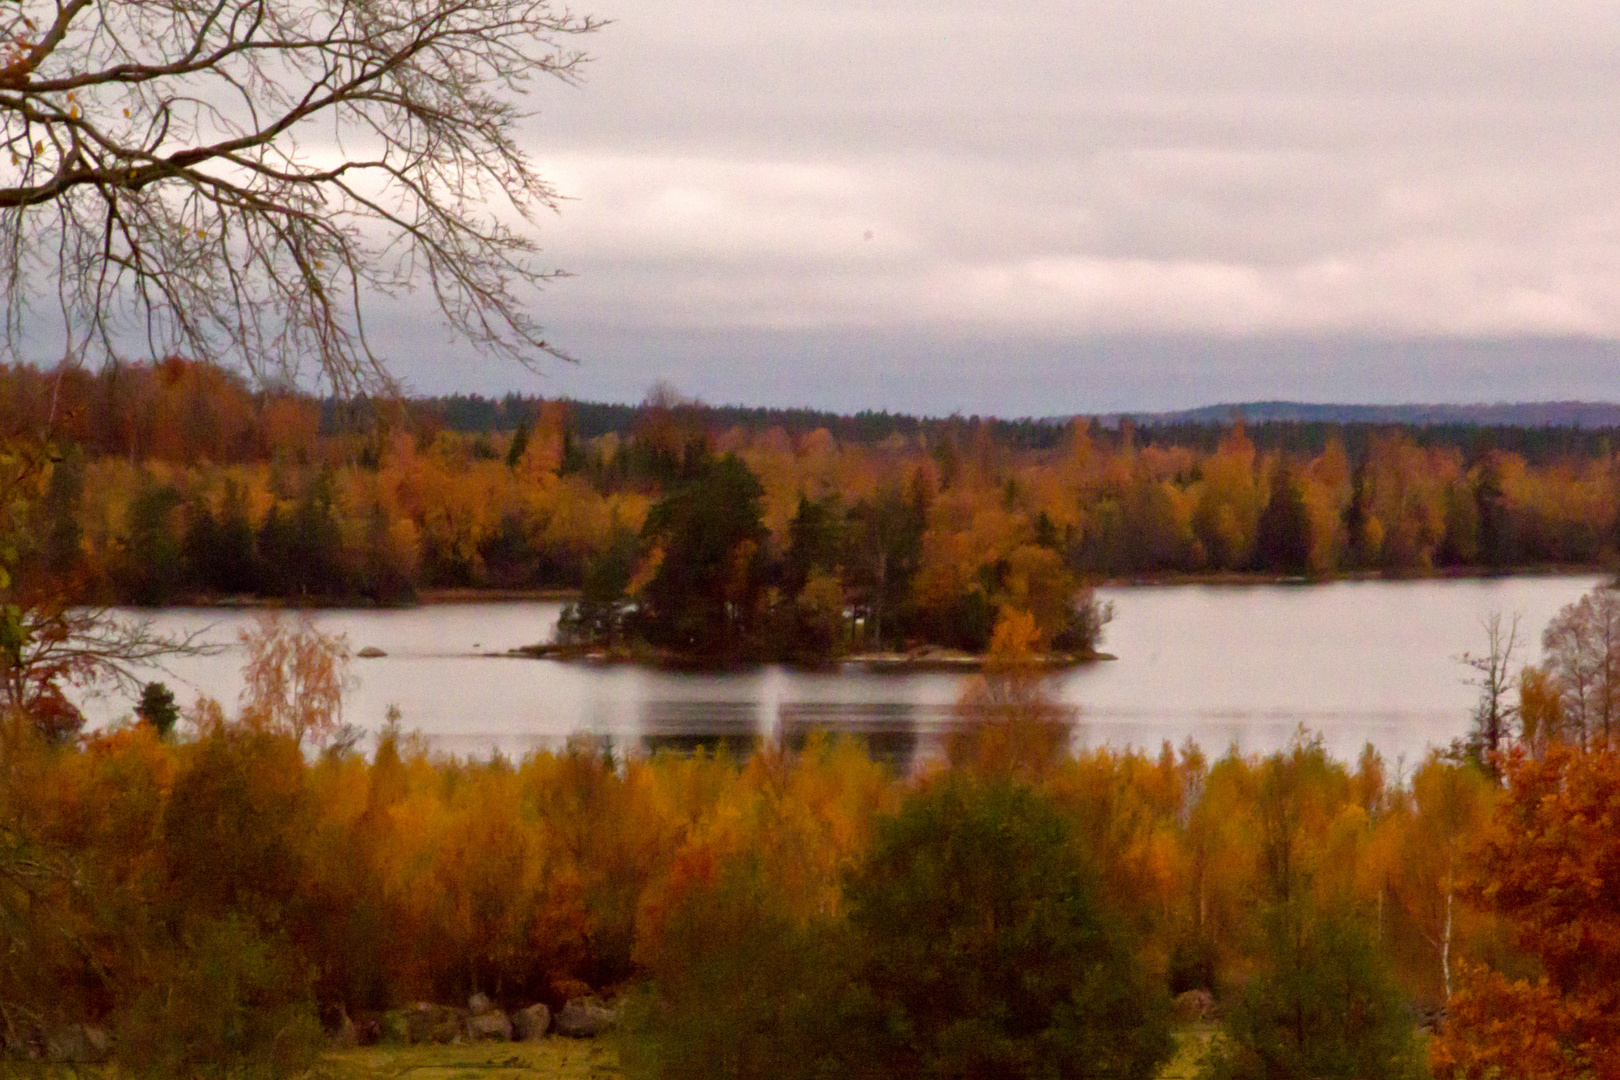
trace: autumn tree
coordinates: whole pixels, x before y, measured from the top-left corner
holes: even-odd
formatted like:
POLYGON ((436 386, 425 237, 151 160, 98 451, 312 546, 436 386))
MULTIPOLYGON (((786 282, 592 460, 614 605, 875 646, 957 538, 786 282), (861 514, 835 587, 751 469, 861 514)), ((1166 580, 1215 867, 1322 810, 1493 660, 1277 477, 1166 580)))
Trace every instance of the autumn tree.
POLYGON ((178 639, 158 632, 147 622, 111 613, 104 609, 69 606, 65 598, 54 594, 13 606, 14 621, 0 638, 0 711, 23 717, 50 741, 61 743, 76 739, 84 718, 69 697, 70 690, 115 689, 133 693, 141 690, 143 673, 177 655, 204 653, 212 649, 199 643, 200 634, 178 639))
POLYGON ((1516 930, 1520 945, 1539 961, 1540 973, 1527 974, 1467 965, 1432 1053, 1434 1072, 1441 1077, 1515 1076, 1541 1080, 1620 1077, 1620 824, 1620 754, 1610 747, 1586 751, 1568 745, 1550 748, 1539 760, 1514 750, 1505 764, 1506 792, 1496 811, 1495 827, 1479 847, 1468 889, 1471 900, 1505 917, 1516 930))
POLYGON ((1382 835, 1392 847, 1386 864, 1392 907, 1398 907, 1427 947, 1426 969, 1434 975, 1422 979, 1427 997, 1438 989, 1441 1001, 1451 998, 1460 957, 1465 957, 1466 928, 1479 920, 1466 901, 1467 858, 1470 845, 1477 840, 1490 814, 1494 790, 1492 776, 1470 762, 1447 761, 1436 753, 1416 770, 1400 811, 1387 822, 1382 835))
POLYGON ((248 657, 244 667, 243 714, 250 726, 289 734, 298 746, 307 739, 317 747, 338 734, 342 723, 343 696, 352 684, 347 669, 349 650, 345 637, 321 632, 308 612, 289 620, 274 612, 259 617, 239 637, 248 657))
POLYGON ((1413 1030, 1387 956, 1379 951, 1349 888, 1343 859, 1337 859, 1347 823, 1357 825, 1361 809, 1348 804, 1349 776, 1323 753, 1320 740, 1300 736, 1288 750, 1262 763, 1253 808, 1258 836, 1255 886, 1263 941, 1262 966, 1226 1010, 1223 1037, 1204 1066, 1206 1080, 1262 1080, 1275 1077, 1414 1077, 1422 1073, 1413 1030))
POLYGON ((1056 701, 1041 665, 1041 641, 1034 617, 1028 613, 1005 609, 995 629, 983 672, 968 683, 958 702, 956 721, 946 740, 947 756, 952 765, 989 777, 1016 778, 1027 782, 1041 779, 1067 754, 1075 723, 1074 711, 1056 701))

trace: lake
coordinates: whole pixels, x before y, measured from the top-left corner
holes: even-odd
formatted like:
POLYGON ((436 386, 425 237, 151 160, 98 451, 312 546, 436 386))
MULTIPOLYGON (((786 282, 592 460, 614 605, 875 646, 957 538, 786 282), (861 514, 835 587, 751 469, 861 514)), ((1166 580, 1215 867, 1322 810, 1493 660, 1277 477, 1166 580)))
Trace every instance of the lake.
MULTIPOLYGON (((1331 753, 1348 760, 1370 741, 1391 761, 1410 763, 1467 731, 1474 696, 1459 654, 1486 649, 1483 622, 1492 612, 1521 616, 1521 662, 1540 658, 1540 634, 1553 614, 1598 583, 1593 577, 1547 576, 1477 580, 1371 581, 1300 585, 1178 585, 1118 587, 1099 591, 1117 609, 1102 646, 1119 658, 1077 668, 1053 678, 1056 696, 1079 710, 1078 743, 1148 749, 1192 739, 1213 756, 1232 746, 1261 753, 1285 746, 1301 724, 1320 734, 1331 753)), ((951 673, 876 673, 850 667, 809 672, 776 665, 725 673, 681 673, 617 665, 479 656, 549 639, 562 605, 550 602, 437 604, 406 610, 325 610, 315 614, 321 629, 346 635, 352 649, 381 648, 386 657, 354 660, 344 720, 372 731, 380 726, 391 703, 441 751, 482 756, 560 746, 574 732, 609 737, 617 746, 684 746, 724 739, 794 736, 826 726, 865 734, 882 753, 902 759, 927 752, 968 677, 951 673)), ((181 658, 163 675, 184 704, 204 693, 232 706, 241 690, 237 633, 255 617, 250 610, 192 608, 140 613, 170 632, 207 628, 207 639, 233 646, 214 656, 181 658)), ((93 724, 128 714, 129 701, 111 697, 85 702, 93 724)))

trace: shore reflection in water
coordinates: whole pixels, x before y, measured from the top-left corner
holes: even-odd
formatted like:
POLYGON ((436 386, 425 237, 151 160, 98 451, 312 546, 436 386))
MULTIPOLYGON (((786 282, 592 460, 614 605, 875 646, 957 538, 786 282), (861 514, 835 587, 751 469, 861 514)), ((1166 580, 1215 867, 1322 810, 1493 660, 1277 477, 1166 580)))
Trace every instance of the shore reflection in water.
MULTIPOLYGON (((1165 740, 1178 748, 1190 738, 1214 757, 1235 745, 1247 753, 1285 747, 1302 725, 1321 734, 1331 754, 1351 761, 1369 741, 1393 764, 1415 765, 1431 746, 1443 746, 1466 731, 1475 696, 1456 657, 1483 647, 1482 620, 1492 611, 1521 615, 1528 646, 1516 661, 1534 662, 1540 630, 1555 613, 1597 583, 1594 577, 1525 577, 1486 580, 1349 582, 1295 586, 1161 586, 1102 590, 1119 610, 1104 643, 1119 660, 1072 669, 1053 679, 1057 700, 1079 711, 1075 745, 1157 752, 1165 740)), ((903 770, 939 752, 940 736, 967 679, 961 674, 872 672, 855 665, 812 671, 775 666, 702 673, 489 656, 548 638, 562 607, 545 603, 489 603, 388 610, 318 611, 319 626, 386 655, 354 662, 357 686, 345 702, 345 720, 375 732, 391 704, 438 751, 472 757, 560 749, 578 732, 626 754, 661 748, 747 748, 778 736, 793 746, 817 728, 848 732, 903 770)), ((237 633, 255 617, 251 611, 174 609, 149 613, 160 630, 184 632, 203 628, 226 649, 212 656, 181 659, 168 671, 143 675, 167 682, 186 706, 203 693, 233 708, 242 689, 237 633)), ((132 701, 110 697, 84 702, 93 724, 128 715, 132 701)))

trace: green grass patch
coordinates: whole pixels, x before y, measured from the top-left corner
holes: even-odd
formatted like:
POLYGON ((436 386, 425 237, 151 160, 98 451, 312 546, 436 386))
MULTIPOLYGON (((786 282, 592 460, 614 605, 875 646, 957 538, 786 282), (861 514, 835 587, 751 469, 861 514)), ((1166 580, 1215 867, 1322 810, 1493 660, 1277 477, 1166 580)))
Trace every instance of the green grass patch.
POLYGON ((326 1053, 312 1072, 311 1080, 537 1080, 622 1080, 617 1050, 611 1042, 600 1040, 576 1040, 554 1037, 531 1043, 484 1042, 454 1045, 380 1046, 326 1053))
POLYGON ((1211 1041, 1219 1031, 1219 1025, 1212 1023, 1195 1023, 1175 1028, 1173 1033, 1176 1044, 1175 1055, 1158 1074, 1157 1080, 1192 1080, 1197 1076, 1211 1041))

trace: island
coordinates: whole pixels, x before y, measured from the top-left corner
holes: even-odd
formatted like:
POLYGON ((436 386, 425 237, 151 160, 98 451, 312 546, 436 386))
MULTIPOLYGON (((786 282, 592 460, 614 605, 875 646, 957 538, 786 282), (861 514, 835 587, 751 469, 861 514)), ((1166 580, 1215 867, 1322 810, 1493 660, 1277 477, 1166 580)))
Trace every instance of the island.
POLYGON ((928 516, 934 493, 921 477, 904 487, 885 488, 845 509, 836 494, 816 501, 801 495, 783 545, 774 545, 763 515, 764 488, 749 466, 735 454, 716 455, 701 438, 688 444, 666 496, 650 508, 643 526, 587 565, 581 595, 563 611, 554 641, 514 650, 518 655, 706 666, 743 662, 854 663, 885 669, 971 670, 980 667, 998 622, 1017 615, 1031 620, 1038 662, 1059 667, 1105 658, 1096 649, 1112 608, 1076 579, 1055 550, 1035 542, 1017 546, 1004 559, 953 575, 923 573, 928 516))

